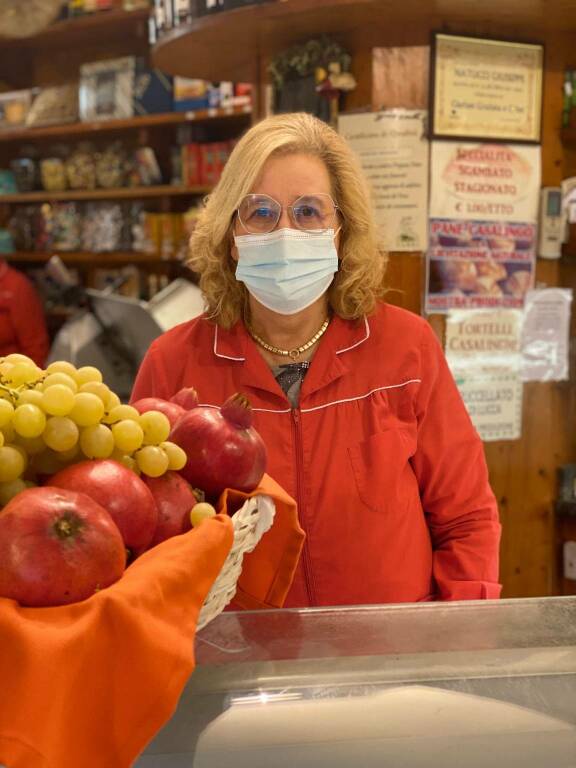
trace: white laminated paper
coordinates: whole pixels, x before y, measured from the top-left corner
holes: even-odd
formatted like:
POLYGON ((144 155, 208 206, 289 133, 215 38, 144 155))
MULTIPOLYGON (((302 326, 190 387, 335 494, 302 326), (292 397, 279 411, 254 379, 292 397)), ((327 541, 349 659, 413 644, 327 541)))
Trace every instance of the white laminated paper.
POLYGON ((446 357, 469 414, 481 438, 486 441, 519 439, 521 432, 522 409, 521 348, 523 313, 519 310, 453 310, 447 315, 446 330, 446 357))
POLYGON ((569 379, 569 361, 568 357, 569 343, 570 316, 572 300, 572 290, 563 288, 547 288, 528 292, 526 299, 522 344, 522 369, 521 373, 523 381, 556 381, 569 379))
POLYGON ((426 122, 427 112, 420 110, 396 110, 340 115, 337 128, 357 155, 372 188, 376 219, 380 228, 385 248, 392 251, 425 251, 427 241, 427 215, 429 158, 426 122))

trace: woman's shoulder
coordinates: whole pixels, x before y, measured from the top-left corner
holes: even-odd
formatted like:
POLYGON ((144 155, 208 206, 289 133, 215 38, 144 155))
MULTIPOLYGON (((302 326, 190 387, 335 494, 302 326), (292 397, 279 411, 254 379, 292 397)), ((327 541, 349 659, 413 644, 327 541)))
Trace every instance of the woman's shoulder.
POLYGON ((150 348, 157 355, 164 355, 183 354, 187 351, 202 349, 213 342, 215 325, 203 314, 197 317, 179 324, 166 331, 154 340, 150 348))
POLYGON ((378 305, 375 312, 367 318, 371 332, 376 336, 384 336, 402 341, 403 345, 412 343, 421 344, 423 339, 432 331, 427 321, 419 315, 409 310, 383 302, 378 305))

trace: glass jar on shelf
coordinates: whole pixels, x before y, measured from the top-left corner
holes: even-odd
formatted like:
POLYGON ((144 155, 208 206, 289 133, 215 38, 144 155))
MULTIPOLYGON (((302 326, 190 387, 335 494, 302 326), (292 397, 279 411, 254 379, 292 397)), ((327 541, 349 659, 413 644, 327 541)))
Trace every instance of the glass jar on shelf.
POLYGON ((69 187, 74 190, 93 190, 96 186, 96 160, 94 148, 90 143, 80 143, 72 152, 66 160, 66 174, 69 187))
POLYGON ((41 184, 44 190, 50 192, 59 192, 67 189, 67 182, 65 160, 67 149, 65 145, 58 145, 50 150, 49 155, 40 161, 40 176, 41 184))
POLYGON ((97 185, 103 188, 118 188, 125 185, 127 164, 125 153, 121 144, 117 142, 110 145, 100 152, 96 154, 95 166, 97 185))

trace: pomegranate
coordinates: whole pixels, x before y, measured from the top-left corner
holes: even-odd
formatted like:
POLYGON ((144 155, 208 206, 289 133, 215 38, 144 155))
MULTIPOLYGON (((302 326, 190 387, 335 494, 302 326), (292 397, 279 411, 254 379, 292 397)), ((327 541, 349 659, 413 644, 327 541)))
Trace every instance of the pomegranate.
POLYGON ((175 395, 170 398, 170 402, 177 404, 184 408, 186 411, 196 407, 199 401, 197 392, 193 387, 181 388, 175 395))
POLYGON ((71 465, 52 476, 49 481, 50 485, 74 491, 82 491, 104 507, 118 526, 126 547, 135 558, 149 547, 157 525, 158 513, 152 494, 144 482, 130 469, 115 460, 86 460, 71 465))
POLYGON ((162 412, 168 419, 172 428, 179 418, 187 412, 181 405, 154 397, 143 398, 131 404, 141 414, 148 411, 154 410, 162 412))
POLYGON ((25 490, 17 494, 0 512, 0 596, 16 600, 23 606, 38 607, 62 605, 83 600, 118 580, 125 569, 126 557, 125 547, 117 527, 105 509, 87 495, 45 486, 25 490))
POLYGON ((180 473, 192 486, 201 488, 209 498, 216 499, 226 487, 248 492, 257 486, 265 472, 267 457, 265 446, 259 434, 252 426, 252 411, 248 400, 243 394, 235 394, 225 402, 220 409, 206 406, 197 406, 183 415, 171 432, 170 440, 178 444, 187 453, 188 461, 180 473))
POLYGON ((170 471, 157 478, 142 477, 153 495, 158 511, 158 522, 150 546, 154 546, 168 538, 183 533, 191 528, 190 511, 197 502, 196 495, 190 485, 178 472, 170 471))

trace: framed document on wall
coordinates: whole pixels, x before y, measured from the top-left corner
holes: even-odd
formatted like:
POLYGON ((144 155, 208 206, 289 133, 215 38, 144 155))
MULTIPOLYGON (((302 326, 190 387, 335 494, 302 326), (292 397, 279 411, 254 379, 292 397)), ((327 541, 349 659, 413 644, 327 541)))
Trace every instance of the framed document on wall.
POLYGON ((431 76, 431 130, 433 138, 484 140, 539 143, 541 124, 544 45, 459 36, 438 33, 433 36, 431 76))

